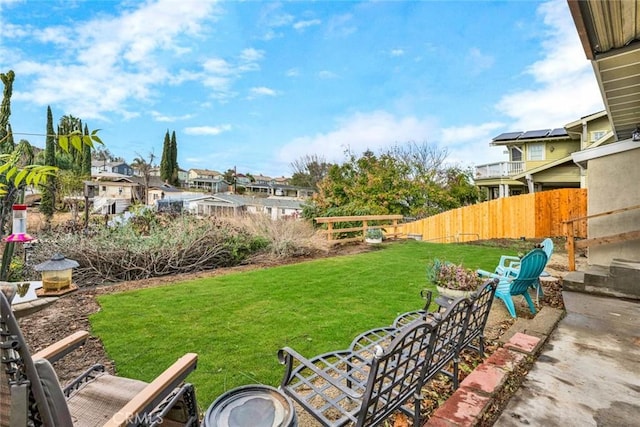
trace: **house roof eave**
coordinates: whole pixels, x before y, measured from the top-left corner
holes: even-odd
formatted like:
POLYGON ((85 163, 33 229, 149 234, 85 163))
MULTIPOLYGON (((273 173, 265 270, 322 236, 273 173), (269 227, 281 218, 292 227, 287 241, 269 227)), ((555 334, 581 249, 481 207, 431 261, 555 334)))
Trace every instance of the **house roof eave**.
POLYGON ((603 145, 596 147, 592 147, 576 152, 571 155, 573 162, 586 169, 589 161, 598 158, 631 150, 640 148, 640 141, 634 141, 631 139, 627 139, 627 140, 615 142, 610 144, 603 145))
POLYGON ((556 160, 541 166, 528 170, 516 175, 512 176, 512 179, 518 180, 524 178, 528 175, 533 175, 545 171, 562 164, 567 163, 572 161, 571 155, 556 160))

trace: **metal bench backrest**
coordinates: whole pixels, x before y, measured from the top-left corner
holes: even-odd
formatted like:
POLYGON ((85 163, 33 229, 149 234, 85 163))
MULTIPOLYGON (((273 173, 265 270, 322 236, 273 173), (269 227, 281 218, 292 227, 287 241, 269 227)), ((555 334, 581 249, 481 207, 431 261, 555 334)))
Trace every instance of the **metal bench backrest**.
POLYGON ((471 303, 468 298, 461 297, 457 299, 448 307, 444 313, 430 313, 427 318, 428 322, 430 317, 436 321, 434 332, 435 336, 432 360, 425 365, 424 379, 424 383, 426 383, 458 356, 464 335, 467 326, 471 303))
POLYGON ((467 327, 462 341, 461 348, 470 347, 479 352, 481 356, 484 351, 483 332, 487 322, 494 298, 498 282, 498 279, 490 279, 481 285, 479 289, 471 295, 471 307, 467 327), (479 337, 480 339, 478 346, 472 346, 472 341, 479 337))
MULTIPOLYGON (((424 366, 432 363, 435 336, 433 332, 436 325, 423 322, 417 322, 406 327, 392 342, 384 353, 373 358, 362 403, 361 411, 358 417, 357 426, 373 426, 379 424, 408 400, 415 397, 422 387, 424 366)), ((420 405, 416 405, 416 410, 419 411, 420 405)))

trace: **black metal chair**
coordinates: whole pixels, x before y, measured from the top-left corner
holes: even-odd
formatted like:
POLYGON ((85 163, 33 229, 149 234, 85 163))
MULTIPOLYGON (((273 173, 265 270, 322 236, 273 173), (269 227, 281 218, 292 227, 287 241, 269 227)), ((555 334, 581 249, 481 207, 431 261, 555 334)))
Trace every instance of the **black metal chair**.
MULTIPOLYGON (((484 331, 492 305, 499 280, 495 279, 488 279, 477 290, 470 294, 471 306, 467 328, 462 342, 461 349, 468 348, 475 350, 483 357, 484 351, 484 331), (474 345, 475 339, 478 339, 478 343, 474 345)), ((400 327, 424 317, 429 313, 429 308, 432 298, 431 291, 423 290, 420 295, 425 299, 426 303, 424 309, 407 312, 400 315, 393 322, 393 327, 400 327)), ((434 300, 439 307, 436 312, 441 312, 451 305, 455 299, 439 296, 434 300)))
POLYGON ((2 357, 3 378, 8 378, 10 394, 10 427, 36 426, 54 427, 89 426, 155 426, 161 424, 165 426, 199 426, 197 403, 193 386, 183 381, 196 368, 197 354, 187 353, 149 384, 144 382, 107 374, 103 365, 95 365, 62 390, 52 364, 82 345, 88 337, 88 332, 78 332, 32 355, 29 350, 12 310, 10 302, 15 294, 15 288, 3 286, 0 296, 0 350, 2 357))
POLYGON ((454 387, 458 387, 458 357, 472 302, 465 298, 458 298, 442 313, 431 313, 419 317, 417 321, 400 327, 385 327, 372 329, 357 336, 347 350, 327 353, 308 360, 289 348, 282 349, 279 354, 280 361, 287 366, 281 385, 282 389, 325 426, 341 426, 354 421, 357 426, 377 425, 398 409, 414 417, 414 425, 420 425, 421 387, 441 372, 453 377, 454 387), (396 371, 386 372, 373 371, 373 363, 381 356, 391 356, 399 351, 405 352, 397 358, 411 360, 410 364, 414 369, 409 373, 396 371), (386 390, 382 397, 366 387, 372 375, 380 375, 384 378, 394 378, 399 384, 416 385, 412 393, 386 390), (382 398, 384 408, 378 411, 371 410, 369 404, 378 405, 382 398), (419 381, 414 381, 413 376, 417 370, 421 371, 419 381), (450 374, 445 368, 453 361, 453 369, 450 374), (422 331, 420 336, 412 336, 413 331, 422 331), (404 405, 413 398, 413 406, 404 405), (376 419, 368 416, 373 413, 377 414, 376 419), (401 347, 398 342, 405 342, 401 347))
POLYGON ((355 354, 367 355, 375 345, 385 346, 396 336, 399 330, 407 325, 417 321, 428 321, 432 322, 438 319, 447 319, 447 324, 440 325, 441 328, 448 328, 448 335, 442 335, 447 338, 436 344, 436 362, 433 371, 428 374, 424 382, 426 383, 436 374, 438 370, 452 379, 454 390, 459 386, 458 374, 459 370, 459 352, 465 348, 470 348, 478 352, 482 356, 484 352, 484 330, 494 298, 497 281, 493 280, 488 280, 480 286, 478 290, 471 294, 468 305, 457 299, 437 298, 438 310, 434 312, 428 311, 432 298, 431 292, 425 289, 420 293, 426 302, 423 309, 407 312, 400 315, 395 319, 392 326, 373 329, 360 334, 352 343, 350 348, 355 354), (446 369, 451 361, 452 370, 446 369), (455 305, 455 313, 449 313, 455 305))
POLYGON ((365 357, 363 353, 357 354, 349 350, 326 353, 308 360, 292 349, 287 347, 280 350, 278 354, 279 360, 286 368, 281 384, 281 389, 304 408, 324 426, 344 426, 353 422, 357 427, 378 425, 410 400, 417 400, 411 413, 415 425, 419 425, 420 415, 420 395, 426 366, 431 364, 433 344, 436 338, 434 331, 435 325, 424 322, 418 322, 402 329, 391 341, 386 349, 378 345, 373 350, 371 357, 365 357))

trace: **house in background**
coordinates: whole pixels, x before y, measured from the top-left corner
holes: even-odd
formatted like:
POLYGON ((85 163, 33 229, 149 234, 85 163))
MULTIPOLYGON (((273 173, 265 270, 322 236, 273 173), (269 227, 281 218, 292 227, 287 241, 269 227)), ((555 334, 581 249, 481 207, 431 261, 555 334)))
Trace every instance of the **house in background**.
POLYGON ((91 172, 92 176, 96 175, 102 172, 116 173, 127 176, 133 176, 134 172, 133 168, 123 161, 111 162, 99 160, 95 160, 91 162, 91 172))
POLYGON ((190 169, 188 172, 187 184, 188 188, 193 189, 202 190, 213 193, 219 193, 229 191, 230 186, 231 185, 224 180, 224 176, 221 172, 205 169, 190 169))
POLYGON ((596 147, 613 141, 613 134, 606 112, 602 111, 582 118, 568 124, 563 128, 537 130, 522 132, 510 132, 501 134, 492 139, 491 146, 503 146, 510 160, 500 162, 476 166, 474 179, 476 184, 485 195, 487 200, 547 190, 566 188, 585 188, 586 182, 583 170, 573 162, 571 154, 590 147, 596 147))
POLYGON ((186 209, 195 214, 203 216, 228 215, 255 214, 262 214, 266 215, 273 220, 284 219, 296 219, 301 217, 302 211, 302 205, 300 201, 280 198, 273 198, 255 197, 231 194, 214 194, 212 195, 202 196, 185 201, 186 209))
POLYGON ((92 212, 104 214, 118 214, 125 211, 135 202, 141 202, 140 189, 139 184, 130 177, 112 173, 105 172, 100 174, 92 181, 85 182, 85 185, 93 189, 91 192, 93 204, 92 212))

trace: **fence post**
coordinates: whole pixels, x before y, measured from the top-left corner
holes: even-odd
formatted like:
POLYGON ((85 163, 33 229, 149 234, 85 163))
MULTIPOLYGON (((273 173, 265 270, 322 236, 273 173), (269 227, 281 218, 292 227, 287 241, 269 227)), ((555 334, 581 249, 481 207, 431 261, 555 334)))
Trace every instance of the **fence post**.
POLYGON ((362 240, 364 241, 366 240, 367 224, 368 224, 367 220, 363 220, 362 223, 363 234, 362 235, 362 240))
POLYGON ((328 241, 332 241, 333 239, 333 222, 328 222, 327 231, 328 241))
POLYGON ((567 236, 567 240, 566 247, 567 245, 568 265, 568 271, 575 271, 575 248, 574 229, 574 225, 573 221, 565 222, 565 233, 567 236))

